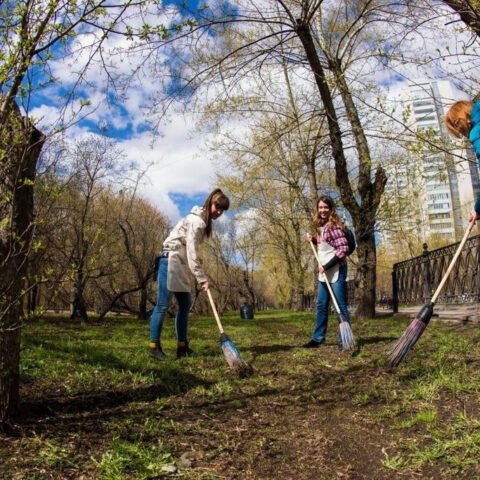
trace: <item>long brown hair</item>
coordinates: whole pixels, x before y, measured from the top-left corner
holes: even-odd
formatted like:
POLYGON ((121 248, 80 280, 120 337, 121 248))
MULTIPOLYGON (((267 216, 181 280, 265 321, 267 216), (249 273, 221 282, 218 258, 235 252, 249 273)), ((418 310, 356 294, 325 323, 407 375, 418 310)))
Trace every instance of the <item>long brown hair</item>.
POLYGON ((472 101, 463 100, 462 101, 458 101, 453 104, 448 111, 445 117, 445 124, 450 133, 459 139, 463 136, 468 138, 471 127, 471 121, 470 119, 472 107, 472 101))
POLYGON ((228 197, 224 194, 220 188, 215 188, 209 195, 205 201, 203 207, 205 213, 206 227, 205 233, 207 238, 211 236, 212 228, 211 207, 213 203, 220 209, 224 211, 228 210, 230 205, 230 201, 228 197))
POLYGON ((330 227, 341 226, 339 227, 344 228, 344 223, 342 219, 338 215, 336 211, 336 205, 333 199, 329 196, 323 195, 317 201, 316 205, 316 209, 314 217, 314 224, 316 229, 318 230, 320 226, 320 220, 318 212, 318 208, 321 201, 328 206, 331 211, 327 225, 330 227))

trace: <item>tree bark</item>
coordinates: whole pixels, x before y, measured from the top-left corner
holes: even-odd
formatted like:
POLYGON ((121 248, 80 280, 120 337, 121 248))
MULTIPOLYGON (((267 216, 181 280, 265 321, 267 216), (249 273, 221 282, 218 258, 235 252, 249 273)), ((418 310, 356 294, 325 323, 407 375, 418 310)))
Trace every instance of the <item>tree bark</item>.
MULTIPOLYGON (((376 291, 376 250, 374 232, 373 226, 357 230, 361 233, 357 237, 357 247, 358 265, 357 274, 355 280, 355 293, 357 304, 355 315, 361 318, 374 318, 375 313, 376 291)), ((366 222, 373 223, 371 218, 364 221, 366 222)))
MULTIPOLYGON (((29 290, 27 302, 27 311, 28 313, 32 313, 36 310, 38 303, 39 291, 38 284, 34 283, 29 290)), ((35 280, 32 281, 35 282, 35 280)))
POLYGON ((140 291, 139 310, 137 317, 137 318, 141 320, 145 320, 148 318, 147 307, 147 284, 145 283, 142 287, 140 291))
POLYGON ((0 191, 1 195, 0 206, 0 428, 5 427, 10 417, 17 410, 19 402, 19 379, 20 337, 23 314, 23 295, 29 250, 33 233, 34 205, 33 186, 35 178, 37 162, 45 139, 42 133, 29 123, 28 118, 22 118, 18 108, 14 103, 5 117, 4 123, 0 125, 0 191))
POLYGON ((88 321, 88 317, 85 299, 84 297, 85 283, 85 275, 82 269, 84 266, 80 266, 76 273, 76 281, 74 282, 72 295, 71 310, 70 320, 79 320, 83 322, 88 321))
POLYGON ((75 291, 74 294, 72 304, 72 309, 70 317, 71 320, 79 320, 83 322, 88 321, 88 317, 85 300, 81 292, 75 291))
POLYGON ((255 291, 250 280, 251 276, 249 274, 248 270, 248 266, 245 268, 247 268, 243 273, 243 282, 245 286, 246 291, 248 292, 250 302, 256 307, 257 300, 256 297, 255 291))

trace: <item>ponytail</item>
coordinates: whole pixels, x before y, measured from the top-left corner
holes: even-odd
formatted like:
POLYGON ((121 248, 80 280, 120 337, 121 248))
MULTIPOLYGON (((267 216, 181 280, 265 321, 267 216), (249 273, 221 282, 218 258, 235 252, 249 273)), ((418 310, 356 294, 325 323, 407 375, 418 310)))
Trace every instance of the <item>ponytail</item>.
POLYGON ((220 209, 224 211, 228 210, 230 205, 230 201, 228 197, 224 194, 220 188, 215 188, 209 195, 205 201, 203 207, 206 217, 206 228, 205 233, 208 239, 211 236, 212 228, 211 207, 213 203, 220 209))

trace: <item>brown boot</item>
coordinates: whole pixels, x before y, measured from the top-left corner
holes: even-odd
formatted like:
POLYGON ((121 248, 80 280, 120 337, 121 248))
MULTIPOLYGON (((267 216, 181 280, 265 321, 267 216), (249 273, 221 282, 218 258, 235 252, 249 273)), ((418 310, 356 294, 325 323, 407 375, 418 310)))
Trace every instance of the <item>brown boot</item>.
POLYGON ((189 344, 188 340, 183 342, 178 342, 177 351, 177 359, 179 358, 197 356, 197 355, 194 351, 189 348, 189 344))
POLYGON ((150 342, 148 346, 148 351, 150 356, 158 360, 165 360, 167 356, 166 355, 163 351, 160 343, 150 342))

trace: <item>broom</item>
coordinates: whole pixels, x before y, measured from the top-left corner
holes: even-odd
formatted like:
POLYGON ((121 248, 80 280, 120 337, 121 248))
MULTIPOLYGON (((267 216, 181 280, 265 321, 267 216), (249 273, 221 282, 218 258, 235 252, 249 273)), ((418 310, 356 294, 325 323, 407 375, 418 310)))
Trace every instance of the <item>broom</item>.
MULTIPOLYGON (((342 348, 345 350, 353 350, 355 347, 355 342, 350 324, 345 318, 341 312, 335 296, 332 289, 327 277, 326 273, 324 273, 325 282, 330 295, 334 304, 336 310, 339 317, 339 325, 340 337, 342 344, 342 348)), ((316 258, 319 265, 321 264, 318 254, 311 240, 309 241, 310 245, 316 258)))
POLYGON ((454 256, 451 261, 446 272, 428 304, 423 306, 414 320, 409 325, 402 335, 393 346, 389 353, 388 368, 396 368, 402 361, 420 337, 427 326, 433 314, 433 310, 435 302, 440 293, 462 250, 475 223, 471 222, 466 230, 464 236, 457 249, 454 256))
POLYGON ((220 332, 220 346, 223 352, 229 368, 240 377, 246 377, 252 375, 254 372, 252 367, 244 361, 234 344, 225 333, 212 297, 210 290, 207 288, 207 293, 210 303, 213 312, 220 332))

